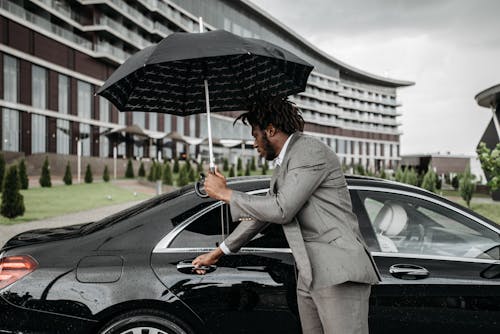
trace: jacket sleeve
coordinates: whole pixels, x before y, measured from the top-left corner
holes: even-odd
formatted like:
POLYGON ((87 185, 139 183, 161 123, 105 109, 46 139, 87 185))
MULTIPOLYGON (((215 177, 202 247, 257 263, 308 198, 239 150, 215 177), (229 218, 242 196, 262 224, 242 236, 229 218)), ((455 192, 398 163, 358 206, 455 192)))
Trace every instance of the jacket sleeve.
POLYGON ((285 177, 276 194, 268 192, 266 196, 261 196, 249 195, 243 192, 233 191, 230 202, 231 213, 234 220, 253 219, 259 221, 281 224, 286 224, 290 222, 297 213, 305 204, 325 179, 329 173, 327 159, 323 150, 319 147, 311 147, 310 149, 295 151, 295 156, 290 157, 285 177))
POLYGON ((232 233, 225 238, 224 243, 227 247, 232 253, 237 252, 256 235, 266 227, 268 223, 260 221, 250 220, 242 221, 240 223, 232 233))

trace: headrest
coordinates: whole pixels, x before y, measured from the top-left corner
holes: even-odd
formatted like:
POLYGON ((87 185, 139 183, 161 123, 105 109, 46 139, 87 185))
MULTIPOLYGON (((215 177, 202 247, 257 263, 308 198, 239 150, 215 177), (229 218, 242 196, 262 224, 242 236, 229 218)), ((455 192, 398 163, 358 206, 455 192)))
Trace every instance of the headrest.
POLYGON ((374 225, 377 230, 381 234, 389 236, 395 236, 402 232, 406 226, 408 221, 408 217, 406 212, 402 205, 392 201, 387 201, 382 208, 375 218, 374 225))

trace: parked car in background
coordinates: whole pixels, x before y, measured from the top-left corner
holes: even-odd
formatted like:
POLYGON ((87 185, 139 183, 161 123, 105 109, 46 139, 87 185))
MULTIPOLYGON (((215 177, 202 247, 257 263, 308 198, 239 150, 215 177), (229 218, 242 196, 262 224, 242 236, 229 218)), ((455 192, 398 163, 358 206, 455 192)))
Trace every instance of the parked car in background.
MULTIPOLYGON (((161 195, 100 221, 60 228, 29 231, 16 236, 6 243, 0 253, 0 333, 143 333, 300 333, 295 291, 296 275, 293 258, 280 226, 271 224, 237 253, 225 256, 203 276, 194 274, 191 262, 195 257, 216 247, 238 224, 232 222, 228 206, 222 202, 196 197, 192 185, 168 194, 161 195)), ((463 207, 419 188, 379 179, 347 176, 354 211, 359 218, 360 230, 380 270, 383 281, 372 289, 370 301, 370 333, 500 333, 500 226, 463 207)), ((231 178, 228 183, 231 188, 258 195, 267 192, 270 180, 265 177, 231 178)))

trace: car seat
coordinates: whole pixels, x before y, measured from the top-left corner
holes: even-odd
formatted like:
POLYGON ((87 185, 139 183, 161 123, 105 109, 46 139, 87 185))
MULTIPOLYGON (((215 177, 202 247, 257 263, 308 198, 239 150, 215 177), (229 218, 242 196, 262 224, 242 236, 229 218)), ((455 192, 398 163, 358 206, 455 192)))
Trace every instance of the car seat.
POLYGON ((404 230, 408 223, 408 216, 403 206, 391 200, 384 202, 384 205, 375 218, 374 225, 378 241, 382 251, 385 252, 398 252, 398 249, 393 239, 398 239, 397 236, 404 230))

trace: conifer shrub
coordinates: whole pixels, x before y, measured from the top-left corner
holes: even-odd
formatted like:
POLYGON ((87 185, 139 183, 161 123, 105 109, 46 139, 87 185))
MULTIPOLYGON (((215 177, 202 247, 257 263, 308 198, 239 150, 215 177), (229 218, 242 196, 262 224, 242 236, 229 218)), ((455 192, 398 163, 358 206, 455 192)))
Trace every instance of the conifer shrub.
POLYGON ((46 157, 43 165, 41 175, 39 179, 39 184, 40 182, 41 187, 51 187, 51 180, 50 169, 49 164, 48 157, 46 157))
POLYGON ((66 167, 65 172, 63 179, 63 183, 64 181, 65 185, 71 185, 72 183, 72 175, 70 163, 68 160, 66 167))
POLYGON ((18 173, 17 166, 13 165, 8 169, 3 181, 3 185, 2 202, 0 207, 0 211, 1 215, 10 219, 23 215, 25 211, 24 200, 22 194, 20 194, 20 186, 18 173))

